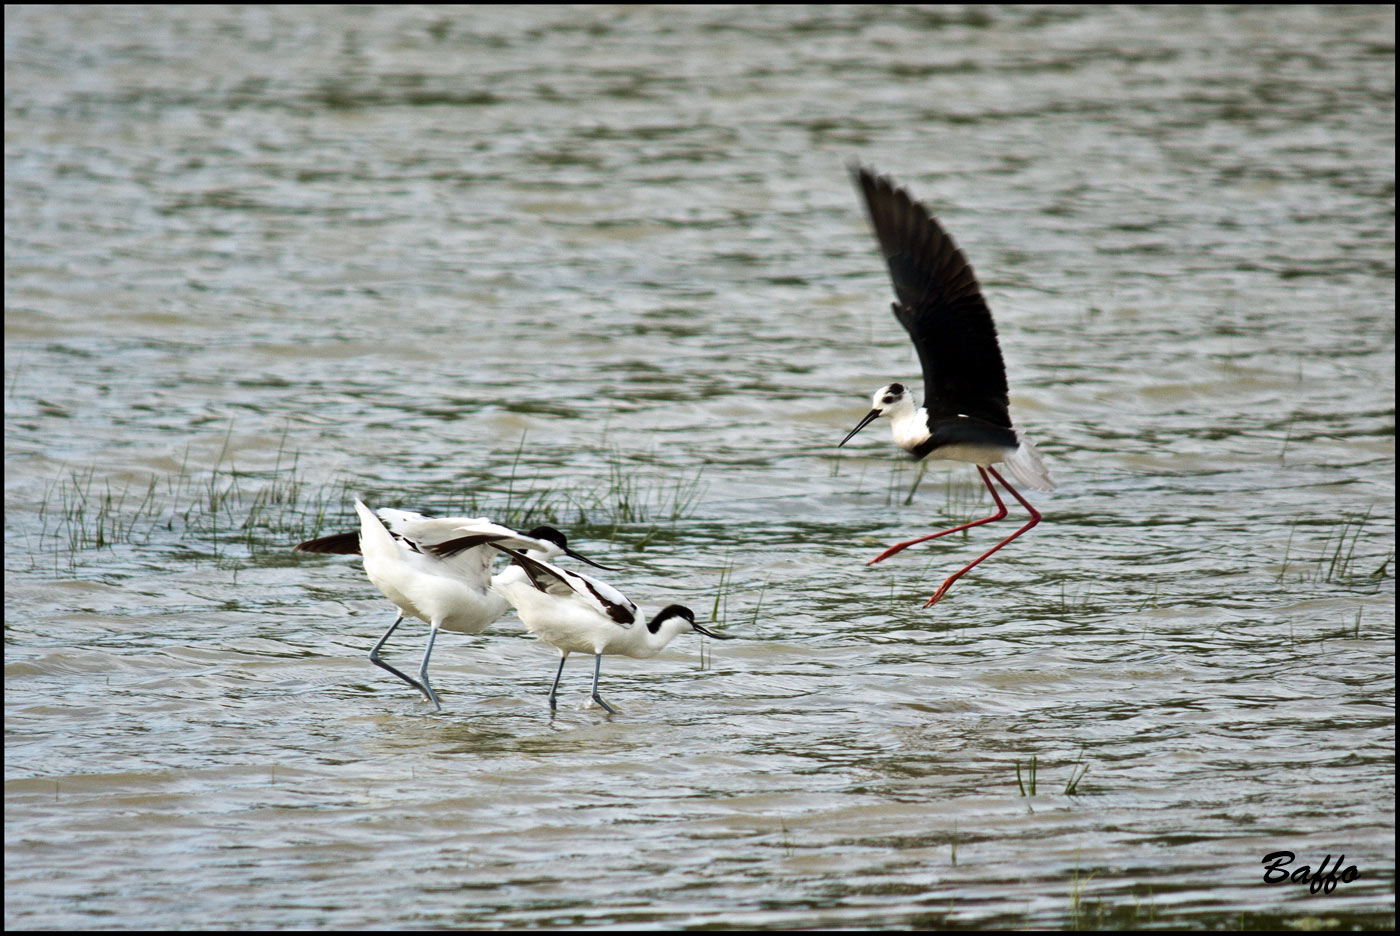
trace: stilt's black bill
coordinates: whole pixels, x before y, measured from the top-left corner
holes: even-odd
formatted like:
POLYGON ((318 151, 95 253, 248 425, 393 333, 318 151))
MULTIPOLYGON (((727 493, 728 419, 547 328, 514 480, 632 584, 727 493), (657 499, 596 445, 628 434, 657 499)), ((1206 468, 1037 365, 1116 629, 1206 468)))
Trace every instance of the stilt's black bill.
POLYGON ((733 639, 735 635, 727 635, 716 633, 697 623, 691 622, 694 630, 704 635, 712 638, 721 640, 726 639, 733 639))
POLYGON ((848 434, 837 447, 842 447, 855 435, 871 422, 883 414, 877 409, 872 409, 848 434))
POLYGON ((611 571, 616 571, 617 567, 609 567, 595 562, 575 552, 565 546, 564 551, 566 555, 600 569, 611 571))

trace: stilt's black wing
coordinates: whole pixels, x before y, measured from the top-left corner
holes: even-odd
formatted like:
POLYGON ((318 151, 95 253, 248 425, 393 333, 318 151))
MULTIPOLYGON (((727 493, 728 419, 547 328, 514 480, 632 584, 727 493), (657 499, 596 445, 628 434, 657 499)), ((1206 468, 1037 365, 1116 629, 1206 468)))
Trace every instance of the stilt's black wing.
POLYGON ((892 305, 896 316, 909 333, 920 357, 924 379, 924 402, 932 422, 961 415, 974 416, 1001 427, 1011 427, 1006 374, 994 323, 970 264, 951 238, 925 208, 888 179, 859 166, 851 166, 852 174, 864 197, 899 300, 892 305))

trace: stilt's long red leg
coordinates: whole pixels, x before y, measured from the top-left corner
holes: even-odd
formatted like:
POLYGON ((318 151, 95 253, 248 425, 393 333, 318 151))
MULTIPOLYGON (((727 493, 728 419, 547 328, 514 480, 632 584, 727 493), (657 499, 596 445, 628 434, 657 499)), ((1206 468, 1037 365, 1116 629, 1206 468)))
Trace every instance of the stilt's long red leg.
POLYGON ((926 541, 973 527, 1002 519, 1007 515, 1007 509, 996 489, 987 475, 987 470, 979 465, 978 469, 985 484, 991 492, 998 509, 997 513, 985 518, 892 546, 868 562, 867 565, 875 564, 909 547, 926 541))
MULTIPOLYGON (((1013 540, 1039 523, 1042 518, 1041 514, 993 468, 987 467, 987 471, 1026 508, 1030 515, 1030 520, 1023 526, 947 579, 926 603, 925 608, 930 607, 946 594, 954 582, 971 569, 1013 540)), ((985 471, 983 477, 987 481, 985 471)), ((998 497, 998 505, 1002 503, 998 497)), ((1005 515, 1005 507, 1001 515, 1005 515)), ((984 470, 979 465, 979 471, 984 470)), ((992 484, 988 481, 989 489, 992 484)))

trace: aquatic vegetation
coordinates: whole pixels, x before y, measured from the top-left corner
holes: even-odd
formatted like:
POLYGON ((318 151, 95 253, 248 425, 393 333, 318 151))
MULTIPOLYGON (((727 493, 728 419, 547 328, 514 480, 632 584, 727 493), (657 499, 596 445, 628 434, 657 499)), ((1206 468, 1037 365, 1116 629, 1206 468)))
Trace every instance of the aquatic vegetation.
POLYGON ((1017 759, 1016 766, 1016 781, 1022 797, 1030 796, 1032 797, 1036 795, 1036 781, 1037 759, 1036 755, 1032 754, 1029 761, 1028 770, 1029 794, 1026 786, 1022 781, 1021 762, 1017 759))
POLYGON ((227 456, 231 428, 211 468, 191 469, 188 446, 177 471, 124 479, 119 489, 112 478, 98 478, 96 465, 62 474, 46 490, 38 510, 41 532, 37 553, 51 553, 57 565, 65 561, 68 569, 74 568, 82 551, 126 545, 146 545, 158 536, 179 531, 185 541, 203 541, 219 556, 221 545, 237 539, 248 550, 265 541, 320 528, 328 511, 345 499, 347 483, 312 484, 300 475, 296 454, 286 455, 284 434, 273 469, 262 471, 240 471, 227 456))
POLYGON ((1151 887, 1147 886, 1146 903, 1134 893, 1132 906, 1117 904, 1109 900, 1084 900, 1084 893, 1089 883, 1097 877, 1097 873, 1082 874, 1077 862, 1069 892, 1068 927, 1075 930, 1090 929, 1102 930, 1111 929, 1134 930, 1158 922, 1158 912, 1151 887))
MULTIPOLYGON (((1015 765, 1017 786, 1022 797, 1035 797, 1037 790, 1038 755, 1032 754, 1029 759, 1026 772, 1023 779, 1021 760, 1017 760, 1015 765)), ((1078 758, 1071 767, 1069 779, 1063 792, 1067 795, 1079 795, 1078 786, 1087 773, 1090 765, 1083 762, 1084 749, 1082 747, 1078 758)))
MULTIPOLYGON (((1090 874, 1081 878, 1080 870, 1076 861, 1073 879, 1070 891, 1070 914, 1071 924, 1074 929, 1084 928, 1085 918, 1082 896, 1085 888, 1096 875, 1090 874)), ((1102 913, 1102 904, 1100 904, 1100 913, 1102 913)))
POLYGON ((1318 554, 1312 558, 1299 560, 1290 567, 1293 542, 1301 521, 1295 520, 1290 529, 1276 581, 1281 584, 1290 578, 1290 569, 1297 574, 1292 580, 1301 583, 1323 583, 1352 586, 1379 582, 1385 578, 1388 569, 1394 558, 1393 547, 1384 553, 1365 547, 1370 545, 1372 537, 1367 534, 1363 545, 1363 536, 1370 521, 1372 508, 1361 513, 1344 516, 1338 525, 1329 527, 1318 554), (1379 559, 1379 564, 1372 572, 1367 569, 1379 559))
POLYGON ((722 623, 727 617, 727 610, 728 594, 732 587, 733 562, 728 551, 726 552, 725 565, 722 567, 710 618, 711 623, 722 623), (723 606, 723 613, 720 612, 723 606))
MULTIPOLYGON (((981 495, 982 487, 971 483, 964 473, 943 470, 940 517, 957 524, 976 518, 988 503, 981 495)), ((915 496, 929 470, 930 461, 922 461, 914 463, 901 460, 894 463, 888 477, 884 505, 888 508, 896 505, 909 506, 915 504, 915 496), (905 475, 912 471, 914 477, 907 492, 901 497, 899 492, 903 487, 905 475)), ((922 503, 938 504, 938 493, 927 495, 922 503)), ((963 530, 963 538, 967 538, 967 532, 963 530)))
POLYGON ((548 486, 518 492, 516 485, 520 458, 526 437, 522 434, 507 484, 505 508, 495 514, 506 525, 524 527, 547 523, 605 532, 610 540, 624 527, 646 524, 648 528, 634 547, 640 549, 658 535, 663 524, 672 525, 693 515, 706 489, 702 465, 692 473, 669 478, 658 473, 638 470, 637 460, 615 448, 609 450, 607 458, 607 479, 593 482, 573 482, 566 490, 548 486))
MULTIPOLYGON (((148 545, 156 536, 179 532, 184 543, 222 557, 227 546, 235 543, 248 554, 282 553, 291 543, 314 538, 335 525, 355 526, 349 506, 361 485, 350 478, 310 479, 302 471, 299 452, 288 450, 285 431, 270 469, 240 470, 229 453, 233 428, 230 424, 211 467, 192 467, 188 446, 177 470, 117 480, 100 476, 97 464, 59 474, 47 487, 38 511, 42 533, 35 554, 53 554, 55 563, 73 570, 81 552, 121 545, 148 545)), ((633 459, 616 449, 609 453, 607 478, 562 489, 553 484, 521 487, 518 472, 524 436, 506 481, 504 507, 497 507, 490 493, 456 484, 446 498, 435 490, 421 494, 440 511, 470 516, 489 515, 511 526, 525 528, 545 523, 586 529, 599 538, 614 539, 623 531, 639 534, 634 547, 639 549, 665 534, 667 528, 693 514, 704 492, 703 467, 675 477, 637 469, 633 459)))
POLYGON ((1097 600, 1093 593, 1093 581, 1087 582, 1068 590, 1063 580, 1060 584, 1060 591, 1058 605, 1053 606, 1056 613, 1064 617, 1096 612, 1105 610, 1105 606, 1097 600))
POLYGON ((1079 783, 1083 780, 1089 769, 1089 764, 1083 764, 1084 747, 1081 747, 1079 758, 1071 768, 1071 775, 1069 780, 1066 785, 1064 792, 1065 795, 1077 795, 1079 783))

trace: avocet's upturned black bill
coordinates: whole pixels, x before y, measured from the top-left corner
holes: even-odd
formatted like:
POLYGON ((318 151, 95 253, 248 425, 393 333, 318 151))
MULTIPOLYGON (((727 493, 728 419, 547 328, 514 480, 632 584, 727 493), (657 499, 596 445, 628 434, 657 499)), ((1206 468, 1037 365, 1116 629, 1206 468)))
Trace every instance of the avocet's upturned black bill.
POLYGON ((570 550, 563 533, 551 527, 538 527, 525 534, 481 518, 437 518, 413 511, 385 508, 372 511, 358 499, 354 504, 361 523, 360 530, 327 536, 298 544, 294 551, 362 555, 367 578, 397 607, 399 615, 369 653, 370 662, 418 689, 439 711, 442 707, 428 677, 428 666, 438 629, 478 635, 508 611, 509 605, 492 587, 525 574, 513 565, 493 577, 491 567, 497 554, 492 546, 505 545, 545 560, 567 555, 600 568, 607 568, 570 550), (417 681, 380 658, 380 651, 405 617, 416 617, 430 624, 431 629, 417 681))
POLYGON ((992 481, 996 480, 1029 511, 1030 521, 944 581, 924 607, 935 605, 962 575, 1038 523, 1042 515, 991 466, 1001 462, 1020 484, 1037 490, 1050 491, 1055 487, 1033 444, 1011 423, 1005 370, 994 322, 969 262, 925 207, 888 179, 860 166, 852 166, 852 175, 863 196, 883 254, 889 267, 897 299, 892 305, 894 315, 910 335, 920 358, 924 380, 924 403, 918 407, 912 392, 902 383, 887 384, 872 396, 872 408, 837 446, 841 446, 881 415, 890 417, 893 441, 914 459, 935 458, 975 464, 998 509, 989 517, 894 545, 869 562, 875 564, 912 545, 1004 518, 1008 512, 992 481))
POLYGON ((526 629, 558 650, 562 657, 547 699, 552 710, 556 707, 556 692, 569 652, 584 652, 596 655, 591 698, 609 713, 616 711, 599 696, 598 685, 602 655, 608 653, 643 658, 656 656, 675 636, 692 630, 715 639, 730 639, 695 622, 692 610, 677 604, 668 605, 649 620, 639 616, 638 606, 610 584, 576 573, 570 572, 501 544, 494 545, 513 559, 512 570, 521 570, 525 574, 494 585, 492 590, 502 595, 515 609, 526 629))

